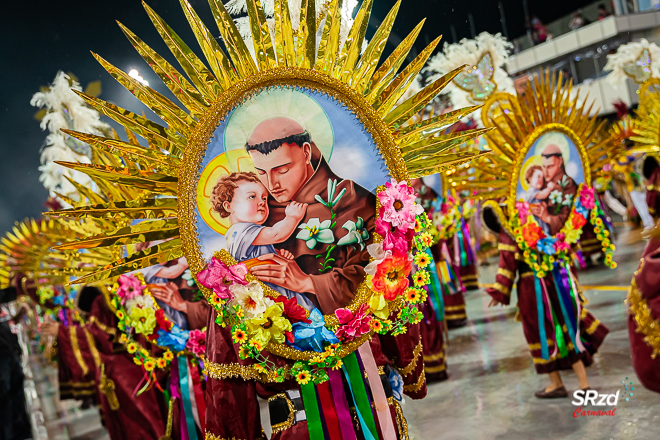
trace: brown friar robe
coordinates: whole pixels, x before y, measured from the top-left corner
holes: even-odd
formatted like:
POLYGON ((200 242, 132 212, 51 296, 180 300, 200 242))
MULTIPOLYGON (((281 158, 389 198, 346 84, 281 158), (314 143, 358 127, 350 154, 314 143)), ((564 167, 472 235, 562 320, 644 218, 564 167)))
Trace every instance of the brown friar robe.
MULTIPOLYGON (((549 319, 544 316, 544 325, 549 351, 549 359, 543 359, 542 354, 537 308, 535 283, 534 274, 527 264, 522 261, 522 254, 514 239, 501 227, 498 249, 500 256, 499 265, 494 286, 487 289, 487 293, 501 304, 509 305, 511 292, 517 278, 517 288, 518 304, 524 332, 537 373, 542 374, 564 369, 570 369, 575 362, 582 360, 587 367, 593 362, 592 357, 602 343, 609 330, 585 308, 580 295, 581 305, 581 311, 579 321, 580 334, 586 351, 576 352, 567 329, 562 313, 552 274, 547 274, 544 280, 548 295, 550 305, 557 320, 555 324, 561 325, 564 340, 567 347, 567 354, 564 358, 559 351, 553 357, 555 329, 549 319)), ((573 315, 577 315, 577 309, 573 306, 573 315)))
POLYGON ((660 356, 654 356, 654 349, 660 351, 658 343, 660 312, 660 232, 657 228, 643 252, 638 271, 634 275, 631 288, 627 300, 630 310, 628 322, 629 337, 632 357, 633 367, 642 384, 647 388, 656 392, 660 393, 660 356))
MULTIPOLYGON (((238 345, 232 342, 231 330, 229 326, 223 328, 215 324, 216 313, 214 309, 209 317, 207 336, 207 358, 205 364, 208 374, 206 390, 206 439, 242 439, 247 440, 266 439, 262 426, 258 397, 266 399, 288 390, 299 390, 299 386, 293 378, 289 378, 282 383, 263 382, 264 376, 258 373, 251 360, 242 360, 238 355, 238 345)), ((397 336, 385 335, 375 335, 370 343, 377 366, 385 368, 390 367, 396 369, 403 378, 403 392, 412 399, 423 399, 427 392, 419 325, 411 325, 405 334, 397 336)), ((306 421, 301 421, 291 426, 281 428, 272 436, 270 440, 305 440, 310 438, 306 421)), ((398 403, 390 399, 390 410, 399 439, 408 439, 407 427, 398 403)), ((290 367, 294 362, 264 352, 261 352, 277 365, 290 367)), ((354 428, 359 431, 359 424, 354 416, 354 428)), ((358 439, 363 438, 358 431, 358 439)))
MULTIPOLYGON (((360 216, 369 234, 369 239, 365 242, 365 247, 361 250, 359 244, 336 246, 330 254, 334 261, 330 262, 331 269, 322 271, 322 266, 327 249, 331 244, 318 243, 310 250, 304 240, 296 238, 297 232, 293 233, 290 238, 275 247, 289 251, 295 256, 295 260, 303 272, 310 275, 315 289, 314 294, 307 294, 323 314, 331 314, 338 308, 345 307, 353 299, 358 286, 365 278, 364 267, 370 262, 366 246, 372 242, 376 216, 376 196, 350 180, 344 180, 334 174, 317 148, 312 148, 312 164, 315 164, 315 172, 295 197, 295 201, 308 204, 305 216, 301 223, 306 223, 313 218, 318 218, 320 222, 331 219, 331 213, 329 208, 315 199, 318 194, 324 201, 328 201, 328 180, 337 180, 335 198, 345 188, 346 192, 334 207, 334 244, 350 232, 342 226, 348 221, 357 222, 360 216)), ((289 202, 280 203, 269 197, 270 214, 266 224, 271 226, 285 217, 285 209, 289 202)))
MULTIPOLYGON (((551 201, 549 197, 544 203, 550 216, 548 223, 551 235, 555 235, 561 230, 569 215, 573 204, 559 206, 551 201)), ((561 191, 563 195, 569 194, 575 196, 577 192, 577 185, 575 181, 565 173, 565 169, 560 169, 560 171, 550 180, 556 184, 559 185, 563 178, 566 177, 568 181, 567 185, 562 188, 560 187, 555 190, 561 191)))

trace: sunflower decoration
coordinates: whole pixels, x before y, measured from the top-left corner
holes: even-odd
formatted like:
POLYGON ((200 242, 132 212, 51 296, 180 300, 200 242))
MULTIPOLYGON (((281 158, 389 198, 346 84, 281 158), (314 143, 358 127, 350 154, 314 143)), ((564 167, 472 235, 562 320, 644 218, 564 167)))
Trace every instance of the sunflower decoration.
POLYGON ((488 135, 489 145, 497 153, 479 159, 472 164, 476 177, 457 174, 448 177, 455 187, 491 194, 486 205, 492 208, 522 249, 525 261, 540 277, 551 270, 556 262, 570 261, 570 246, 578 242, 584 225, 588 222, 601 232, 598 236, 611 267, 616 265, 610 258, 614 248, 607 230, 602 225, 606 219, 591 184, 617 155, 620 147, 613 141, 611 135, 592 113, 593 103, 580 103, 579 97, 573 97, 571 81, 564 81, 562 75, 545 71, 528 83, 523 94, 506 98, 508 110, 495 113, 485 124, 496 129, 488 135))
MULTIPOLYGON (((476 108, 462 109, 416 122, 410 121, 464 69, 462 65, 409 96, 405 95, 440 40, 434 40, 407 65, 403 66, 421 29, 421 22, 384 61, 380 61, 401 3, 397 2, 364 48, 365 36, 373 1, 364 1, 349 25, 340 0, 330 0, 319 13, 315 1, 302 2, 300 11, 291 11, 286 1, 275 1, 267 16, 260 2, 246 1, 250 38, 245 39, 220 0, 208 1, 222 41, 221 45, 186 0, 179 0, 203 54, 204 61, 145 3, 146 12, 180 66, 178 70, 125 26, 119 25, 133 46, 181 104, 176 103, 94 54, 95 58, 122 85, 161 119, 156 122, 106 101, 77 92, 87 104, 145 140, 141 143, 67 131, 69 135, 112 155, 112 160, 94 160, 89 164, 59 162, 63 166, 85 173, 100 185, 133 189, 139 196, 124 191, 119 199, 96 200, 51 214, 60 217, 105 219, 119 225, 110 232, 87 234, 56 247, 60 250, 122 248, 139 242, 158 241, 157 245, 105 264, 79 277, 74 283, 104 282, 137 270, 185 256, 206 297, 215 310, 217 325, 228 326, 241 358, 252 358, 264 380, 282 381, 288 373, 268 360, 268 352, 294 361, 300 383, 327 381, 326 368, 336 368, 375 332, 405 331, 405 324, 421 319, 415 306, 420 294, 406 297, 412 260, 432 244, 431 234, 415 225, 428 223, 408 182, 413 178, 439 173, 489 153, 469 150, 461 145, 483 133, 484 129, 448 134, 445 129, 476 108), (271 277, 274 264, 295 267, 296 277, 271 277), (342 302, 325 302, 333 288, 349 299, 342 302)), ((428 282, 428 273, 420 271, 414 285, 421 286, 428 282)))

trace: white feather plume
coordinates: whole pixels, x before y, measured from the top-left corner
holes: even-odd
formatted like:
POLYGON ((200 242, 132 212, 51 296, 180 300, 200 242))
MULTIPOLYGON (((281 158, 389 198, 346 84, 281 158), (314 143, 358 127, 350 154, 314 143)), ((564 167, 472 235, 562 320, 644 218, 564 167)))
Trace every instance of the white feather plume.
POLYGON ((60 71, 47 91, 35 93, 30 102, 32 106, 43 108, 47 111, 41 122, 40 127, 49 132, 46 138, 44 147, 41 152, 40 180, 53 196, 55 191, 75 200, 81 199, 75 188, 65 177, 66 176, 87 187, 93 187, 93 181, 85 174, 62 167, 54 163, 55 160, 72 162, 89 163, 91 151, 87 145, 75 140, 61 131, 61 129, 71 129, 81 132, 98 135, 102 135, 111 128, 105 123, 101 121, 99 113, 86 105, 82 99, 71 90, 82 91, 80 84, 73 80, 66 74, 60 71))
POLYGON ((649 43, 645 38, 640 40, 619 46, 616 53, 607 55, 608 61, 604 68, 605 71, 612 71, 607 77, 609 83, 614 87, 618 88, 619 84, 623 83, 628 77, 624 70, 624 66, 637 61, 641 55, 644 49, 648 49, 651 59, 651 78, 660 78, 660 47, 654 43, 649 43))
MULTIPOLYGON (((474 39, 463 39, 459 43, 449 44, 445 43, 443 51, 434 56, 427 64, 423 71, 431 73, 427 80, 431 82, 462 65, 475 66, 486 53, 490 53, 493 62, 494 72, 492 81, 497 84, 497 91, 515 93, 514 82, 503 68, 509 61, 508 50, 514 46, 500 34, 493 35, 487 32, 483 32, 474 39)), ((451 83, 442 91, 449 95, 453 108, 459 108, 474 105, 474 102, 470 100, 470 93, 465 91, 451 83)), ((475 112, 472 117, 481 125, 479 112, 475 112)))

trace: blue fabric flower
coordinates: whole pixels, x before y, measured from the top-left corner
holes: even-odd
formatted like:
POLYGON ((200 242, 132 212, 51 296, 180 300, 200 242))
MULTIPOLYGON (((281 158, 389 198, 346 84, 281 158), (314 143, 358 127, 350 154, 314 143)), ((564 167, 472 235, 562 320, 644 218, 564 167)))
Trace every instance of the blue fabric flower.
POLYGON ((584 207, 580 201, 579 197, 575 204, 575 210, 584 217, 588 219, 590 211, 584 207))
POLYGON ((56 305, 64 305, 65 300, 65 296, 61 294, 52 298, 52 302, 56 305))
POLYGON ((189 336, 189 331, 181 329, 178 325, 174 324, 169 332, 159 329, 157 332, 159 336, 156 342, 159 346, 171 348, 173 352, 178 352, 183 351, 187 343, 189 336))
POLYGON ((538 241, 536 245, 538 250, 545 253, 549 255, 554 255, 555 251, 554 245, 556 241, 556 238, 551 237, 547 237, 539 240, 538 241))
POLYGON ((334 343, 338 343, 339 341, 334 333, 326 328, 324 317, 318 309, 314 307, 309 316, 311 323, 297 322, 292 325, 294 340, 293 346, 300 350, 312 350, 318 352, 323 352, 323 342, 334 343))
POLYGON ((402 401, 403 397, 403 386, 404 388, 403 377, 396 370, 392 368, 388 368, 388 379, 392 388, 393 396, 397 401, 402 401))

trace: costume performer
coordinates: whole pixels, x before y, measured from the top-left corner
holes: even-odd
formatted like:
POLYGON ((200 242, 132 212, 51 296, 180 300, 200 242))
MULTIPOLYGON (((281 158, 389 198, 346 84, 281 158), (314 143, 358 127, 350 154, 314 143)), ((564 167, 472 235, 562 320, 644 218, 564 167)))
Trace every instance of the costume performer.
MULTIPOLYGON (((607 328, 587 310, 572 268, 571 246, 579 240, 585 223, 591 221, 601 243, 607 265, 615 267, 611 259, 613 250, 600 206, 590 185, 592 173, 596 173, 609 158, 614 148, 610 139, 595 122, 595 118, 587 115, 572 120, 566 116, 570 94, 562 84, 561 75, 546 72, 527 85, 524 96, 511 97, 516 119, 527 125, 525 130, 516 129, 512 118, 497 127, 489 138, 489 144, 498 154, 484 157, 475 167, 487 175, 499 163, 513 163, 512 172, 501 182, 494 176, 488 182, 495 195, 506 181, 508 188, 505 198, 487 201, 483 208, 493 209, 493 215, 484 216, 484 221, 497 220, 498 225, 489 225, 490 229, 499 231, 500 260, 495 282, 486 292, 492 297, 490 305, 509 304, 513 286, 517 288, 518 303, 524 332, 537 373, 549 375, 551 384, 536 393, 539 398, 568 397, 558 371, 571 368, 577 373, 580 389, 589 388, 585 367, 592 363, 592 357, 608 332, 607 328), (527 201, 524 196, 533 183, 529 178, 541 167, 543 182, 536 189, 551 188, 547 198, 543 196, 527 201), (575 124, 583 124, 588 128, 575 135, 575 124)), ((583 109, 579 104, 576 114, 583 115, 583 109)))
POLYGON ((628 328, 633 365, 635 372, 643 385, 650 390, 660 393, 660 358, 658 354, 660 350, 660 286, 658 282, 658 254, 660 250, 660 230, 656 227, 643 253, 638 270, 634 274, 627 300, 629 308, 628 328))

